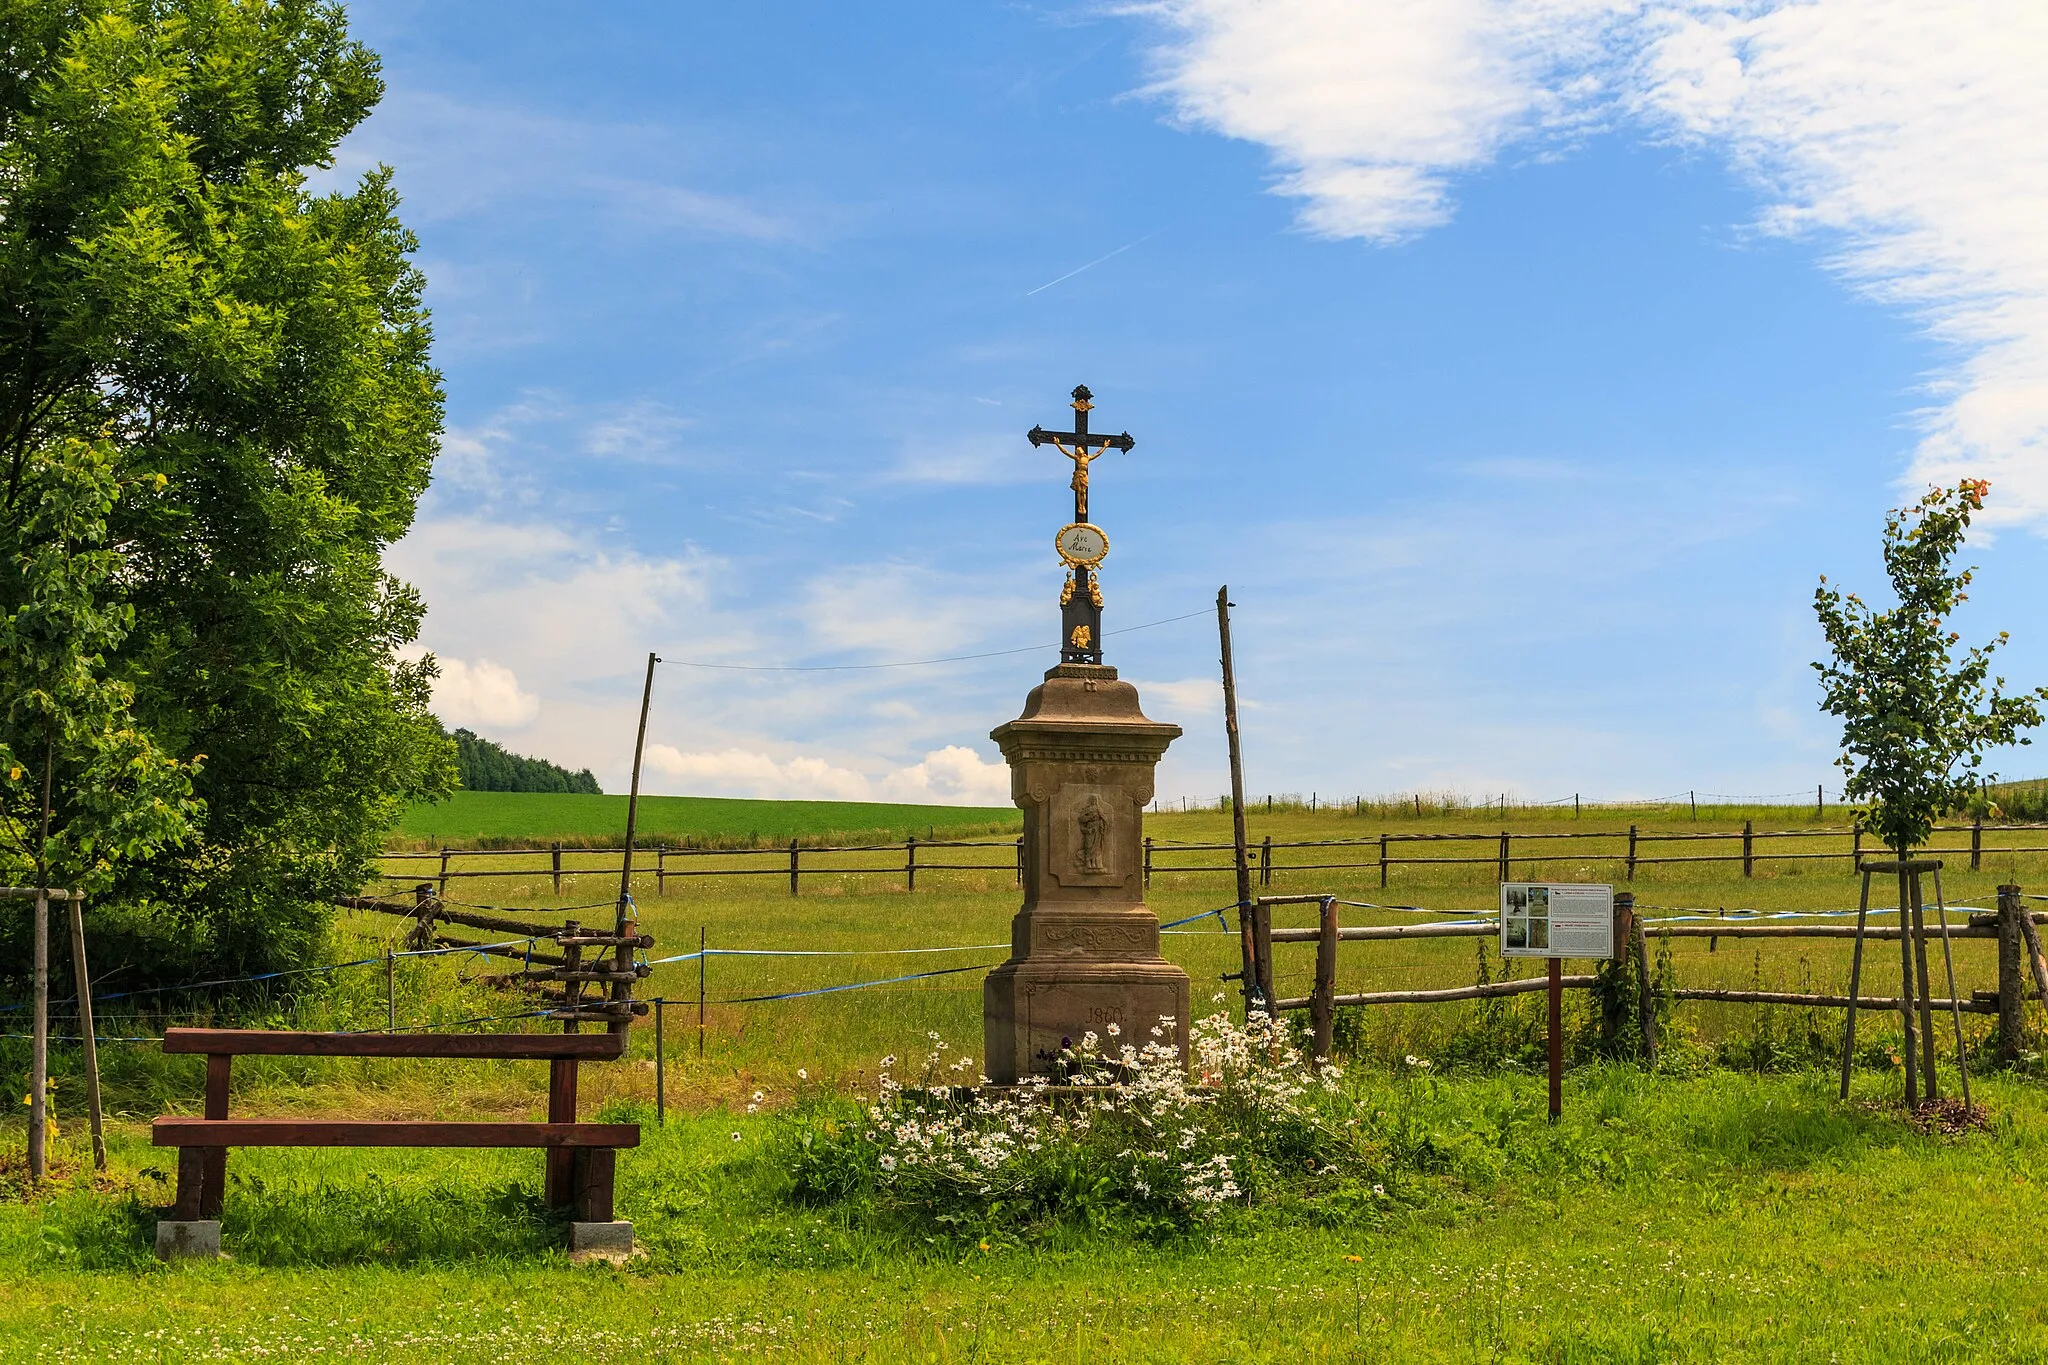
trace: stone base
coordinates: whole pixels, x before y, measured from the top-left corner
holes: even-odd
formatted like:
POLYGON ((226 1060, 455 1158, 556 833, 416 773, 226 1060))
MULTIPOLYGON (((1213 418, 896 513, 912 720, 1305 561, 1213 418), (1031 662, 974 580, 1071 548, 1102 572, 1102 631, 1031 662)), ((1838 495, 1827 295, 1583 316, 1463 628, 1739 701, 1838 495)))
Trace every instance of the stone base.
POLYGON ((1099 1050, 1114 1055, 1124 1043, 1141 1050, 1155 1039, 1151 1031, 1167 1016, 1174 1021, 1161 1037, 1172 1040, 1184 1068, 1188 1059, 1190 985, 1188 976, 1169 961, 1076 962, 1027 958, 1002 964, 986 978, 984 988, 985 1073, 992 1084, 1004 1085, 1032 1075, 1058 1078, 1062 1050, 1079 1047, 1086 1033, 1097 1033, 1099 1050), (1118 1025, 1119 1034, 1111 1035, 1110 1024, 1118 1025))
POLYGON ((160 1220, 156 1226, 156 1255, 162 1260, 191 1259, 217 1259, 221 1257, 221 1223, 217 1220, 160 1220))
POLYGON ((632 1223, 625 1221, 604 1222, 571 1222, 569 1226, 569 1249, 573 1261, 598 1260, 622 1262, 631 1258, 635 1253, 632 1223))

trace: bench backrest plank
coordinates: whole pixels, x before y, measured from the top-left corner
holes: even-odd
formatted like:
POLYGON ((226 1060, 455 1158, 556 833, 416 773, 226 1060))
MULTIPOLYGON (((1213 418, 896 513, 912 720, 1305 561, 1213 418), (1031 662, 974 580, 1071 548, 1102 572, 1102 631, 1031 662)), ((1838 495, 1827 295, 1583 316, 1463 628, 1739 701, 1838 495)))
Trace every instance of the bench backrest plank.
POLYGON ((623 1054, 625 1038, 620 1034, 385 1034, 226 1029, 170 1028, 164 1033, 164 1053, 223 1055, 355 1056, 403 1058, 553 1059, 615 1060, 623 1054))

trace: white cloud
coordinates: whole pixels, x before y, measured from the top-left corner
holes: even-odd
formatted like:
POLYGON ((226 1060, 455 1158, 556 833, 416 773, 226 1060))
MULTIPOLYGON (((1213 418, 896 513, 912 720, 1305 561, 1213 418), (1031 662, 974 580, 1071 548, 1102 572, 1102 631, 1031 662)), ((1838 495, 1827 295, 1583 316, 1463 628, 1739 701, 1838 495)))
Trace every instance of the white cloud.
POLYGON ((953 804, 981 806, 1006 806, 1011 804, 1010 772, 1006 763, 986 761, 972 749, 953 744, 927 754, 921 762, 892 772, 878 786, 885 799, 909 803, 953 804))
POLYGON ((1654 136, 1678 136, 1727 154, 1772 200, 1761 221, 1771 232, 1818 235, 1834 249, 1830 264, 1857 289, 1913 315, 1957 357, 1937 376, 1908 482, 1989 476, 1996 519, 2048 522, 2048 87, 2048 6, 2000 0, 1809 0, 1694 0, 1646 5, 1610 0, 1167 0, 1135 8, 1164 22, 1155 86, 1188 124, 1267 146, 1281 172, 1276 191, 1305 199, 1300 222, 1315 233, 1391 243, 1447 220, 1454 176, 1482 168, 1519 143, 1543 153, 1593 122, 1635 116, 1654 136))
POLYGON ((1222 712, 1221 682, 1219 678, 1194 678, 1171 681, 1133 681, 1139 692, 1142 704, 1149 718, 1186 724, 1186 718, 1199 718, 1222 712))
POLYGON ((2005 520, 2048 516, 2048 200, 2048 7, 1997 0, 1825 0, 1764 8, 1726 4, 1679 7, 1652 17, 1638 92, 1643 107, 1693 139, 1726 147, 1776 200, 1765 225, 1785 233, 1819 233, 1839 245, 1832 264, 1874 298, 1909 310, 1962 357, 1939 380, 1910 476, 1913 482, 1975 475, 1994 481, 1993 515, 2005 520))
POLYGON ((540 713, 540 699, 522 690, 513 671, 486 658, 469 663, 460 658, 436 656, 441 673, 434 683, 433 702, 436 714, 448 725, 460 727, 481 726, 496 730, 518 729, 531 723, 540 713))
POLYGON ((653 744, 647 749, 647 766, 690 794, 732 796, 765 799, 813 799, 983 806, 1009 805, 1009 779, 1007 765, 987 762, 971 749, 953 745, 929 753, 919 762, 872 779, 857 770, 814 757, 800 755, 784 759, 740 747, 704 752, 685 752, 666 744, 653 744))
POLYGON ((1172 34, 1156 53, 1161 72, 1153 90, 1168 96, 1187 123, 1269 147, 1282 173, 1276 191, 1308 200, 1302 224, 1317 233, 1391 243, 1449 218, 1449 176, 1488 164, 1503 147, 1538 130, 1575 126, 1584 118, 1597 85, 1588 70, 1602 54, 1607 28, 1626 8, 1608 0, 1168 0, 1147 11, 1163 18, 1172 34))

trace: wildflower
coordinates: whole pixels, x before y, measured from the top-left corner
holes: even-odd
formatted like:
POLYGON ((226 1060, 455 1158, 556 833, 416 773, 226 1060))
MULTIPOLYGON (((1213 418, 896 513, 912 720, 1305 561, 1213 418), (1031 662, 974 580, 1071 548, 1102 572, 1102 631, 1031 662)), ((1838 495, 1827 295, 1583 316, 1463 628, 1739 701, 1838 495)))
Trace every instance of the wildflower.
POLYGON ((741 1132, 733 1131, 730 1136, 732 1141, 736 1143, 742 1140, 741 1132))
POLYGON ((1373 1194, 1377 1197, 1385 1197, 1385 1191, 1383 1185, 1375 1183, 1372 1187, 1373 1194))
POLYGON ((880 1164, 883 1170, 888 1171, 894 1171, 897 1166, 897 1161, 895 1157, 889 1154, 885 1154, 880 1157, 880 1164))
POLYGON ((766 1098, 764 1092, 758 1090, 752 1093, 752 1101, 757 1104, 763 1101, 766 1098))
POLYGON ((1106 1024, 1105 1029, 1106 1033, 1112 1038, 1120 1036, 1121 1029, 1119 1024, 1113 1021, 1106 1024))

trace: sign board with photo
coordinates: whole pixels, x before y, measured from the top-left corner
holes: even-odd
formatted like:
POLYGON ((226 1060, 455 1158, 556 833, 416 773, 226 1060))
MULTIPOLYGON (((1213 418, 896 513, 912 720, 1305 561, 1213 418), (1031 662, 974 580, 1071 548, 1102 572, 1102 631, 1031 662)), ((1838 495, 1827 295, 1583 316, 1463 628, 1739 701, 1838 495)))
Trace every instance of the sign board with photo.
POLYGON ((1503 883, 1500 888, 1501 952, 1505 957, 1609 959, 1614 954, 1614 898, 1612 885, 1527 883, 1503 883))

